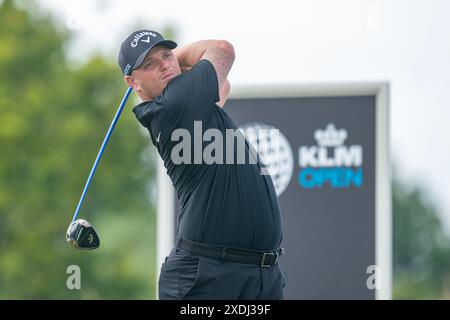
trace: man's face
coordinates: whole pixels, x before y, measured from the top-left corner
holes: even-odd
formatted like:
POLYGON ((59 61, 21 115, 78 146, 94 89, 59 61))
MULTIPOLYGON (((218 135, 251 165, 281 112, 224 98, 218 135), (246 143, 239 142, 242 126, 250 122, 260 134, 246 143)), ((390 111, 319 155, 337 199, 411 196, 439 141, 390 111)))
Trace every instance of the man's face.
POLYGON ((161 45, 162 46, 157 46, 151 49, 147 55, 144 61, 138 68, 134 70, 130 76, 125 76, 125 78, 130 86, 131 84, 142 100, 151 100, 155 97, 160 95, 170 80, 177 76, 181 73, 180 67, 177 59, 172 50, 165 46, 161 45))

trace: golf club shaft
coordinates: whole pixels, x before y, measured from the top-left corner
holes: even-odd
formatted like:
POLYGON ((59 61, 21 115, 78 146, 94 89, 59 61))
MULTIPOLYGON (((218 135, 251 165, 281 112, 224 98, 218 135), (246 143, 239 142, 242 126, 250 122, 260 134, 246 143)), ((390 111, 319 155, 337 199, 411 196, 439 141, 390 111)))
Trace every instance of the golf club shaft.
POLYGON ((132 90, 132 87, 128 87, 128 88, 116 113, 107 133, 102 144, 96 159, 90 173, 85 186, 74 215, 72 221, 75 221, 78 215, 80 209, 85 197, 88 188, 101 158, 107 143, 124 107, 129 96, 132 90))

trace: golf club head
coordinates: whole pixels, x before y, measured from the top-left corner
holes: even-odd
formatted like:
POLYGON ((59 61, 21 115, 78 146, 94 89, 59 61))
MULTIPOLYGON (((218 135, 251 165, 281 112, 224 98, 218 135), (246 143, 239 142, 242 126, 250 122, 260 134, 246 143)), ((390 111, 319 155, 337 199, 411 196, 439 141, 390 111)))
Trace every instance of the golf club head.
POLYGON ((91 224, 87 221, 83 219, 77 219, 71 223, 67 231, 66 236, 66 240, 74 247, 78 249, 91 250, 98 248, 100 244, 100 241, 97 233, 91 224))

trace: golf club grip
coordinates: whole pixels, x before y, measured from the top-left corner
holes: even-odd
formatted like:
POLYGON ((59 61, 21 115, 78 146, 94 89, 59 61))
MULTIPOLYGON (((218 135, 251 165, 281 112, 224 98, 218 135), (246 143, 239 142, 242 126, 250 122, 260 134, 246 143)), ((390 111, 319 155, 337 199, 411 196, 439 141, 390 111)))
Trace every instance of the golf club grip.
POLYGON ((116 113, 105 137, 95 161, 88 178, 82 194, 81 196, 73 217, 72 222, 76 220, 80 209, 85 197, 87 190, 94 175, 97 167, 101 158, 107 143, 116 124, 120 116, 128 98, 132 90, 132 87, 128 87, 128 88, 116 113))

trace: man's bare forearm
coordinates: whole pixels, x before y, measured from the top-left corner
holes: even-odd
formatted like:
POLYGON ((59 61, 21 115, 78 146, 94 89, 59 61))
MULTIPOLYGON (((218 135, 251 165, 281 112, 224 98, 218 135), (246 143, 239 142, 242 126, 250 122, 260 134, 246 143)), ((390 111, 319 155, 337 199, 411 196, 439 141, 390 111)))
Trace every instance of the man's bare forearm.
POLYGON ((220 100, 217 104, 219 106, 223 108, 226 102, 231 89, 231 86, 228 79, 226 79, 219 92, 220 100))
POLYGON ((177 58, 182 71, 187 71, 201 59, 207 59, 212 63, 216 71, 219 84, 219 90, 221 90, 226 80, 235 58, 234 48, 229 42, 222 40, 202 40, 183 46, 179 47, 173 50, 173 52, 177 58))
POLYGON ((181 68, 187 68, 187 69, 191 68, 201 59, 204 54, 208 49, 222 46, 224 42, 223 40, 201 40, 193 43, 175 48, 173 52, 177 58, 181 68))

